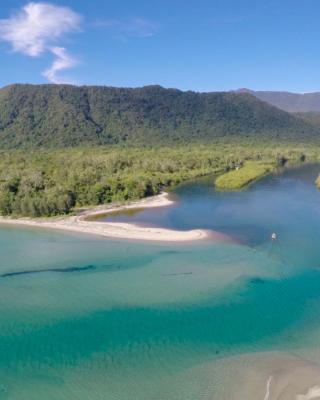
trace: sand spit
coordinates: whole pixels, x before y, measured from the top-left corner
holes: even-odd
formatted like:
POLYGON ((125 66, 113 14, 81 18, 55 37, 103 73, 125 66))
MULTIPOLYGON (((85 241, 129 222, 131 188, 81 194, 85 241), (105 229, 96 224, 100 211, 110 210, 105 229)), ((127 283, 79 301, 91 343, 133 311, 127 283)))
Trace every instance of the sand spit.
POLYGON ((169 198, 167 192, 162 194, 125 205, 117 207, 110 207, 102 206, 80 212, 77 216, 49 219, 40 219, 24 218, 14 219, 2 217, 0 220, 0 224, 22 225, 68 231, 97 235, 110 238, 123 239, 129 239, 147 241, 172 242, 176 242, 197 241, 209 238, 213 241, 220 242, 228 242, 232 241, 228 236, 218 232, 202 230, 199 229, 186 231, 181 231, 162 228, 139 226, 135 224, 93 221, 89 220, 90 218, 109 213, 138 208, 153 208, 170 206, 175 203, 169 198))

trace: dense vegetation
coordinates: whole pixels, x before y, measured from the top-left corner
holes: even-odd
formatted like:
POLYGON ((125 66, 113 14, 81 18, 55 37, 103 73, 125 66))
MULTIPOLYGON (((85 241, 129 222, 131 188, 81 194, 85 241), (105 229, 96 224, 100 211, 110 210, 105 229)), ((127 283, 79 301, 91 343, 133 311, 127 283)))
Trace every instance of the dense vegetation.
POLYGON ((248 172, 248 160, 274 164, 279 159, 300 159, 303 152, 309 160, 317 158, 316 150, 306 143, 318 143, 318 126, 304 118, 280 110, 247 93, 204 93, 186 92, 154 86, 134 89, 99 87, 77 87, 65 85, 13 85, 0 90, 0 214, 16 216, 51 216, 68 213, 76 207, 91 206, 113 202, 136 199, 155 194, 182 181, 207 174, 227 171, 242 163, 247 162, 241 173, 248 172), (288 144, 276 150, 273 145, 279 146, 279 142, 288 144), (295 146, 297 142, 306 144, 302 147, 295 146))
POLYGON ((170 187, 188 179, 208 174, 227 171, 249 160, 270 163, 283 159, 296 160, 318 160, 318 155, 316 147, 278 145, 277 150, 272 143, 259 145, 248 142, 236 145, 225 143, 207 145, 198 145, 144 148, 99 147, 95 148, 80 148, 60 150, 16 151, 2 151, 0 155, 0 214, 16 216, 51 216, 70 212, 74 207, 91 206, 115 201, 120 202, 156 194, 164 188, 170 187))
POLYGON ((224 190, 239 190, 247 186, 251 183, 255 181, 259 178, 275 170, 276 164, 276 160, 274 160, 274 163, 268 163, 257 161, 248 161, 242 166, 238 166, 233 170, 225 173, 219 176, 215 181, 215 185, 217 189, 224 190))
POLYGON ((312 125, 317 129, 319 126, 320 128, 320 112, 300 112, 298 113, 294 114, 300 118, 304 119, 307 123, 312 125))
POLYGON ((318 138, 319 130, 307 121, 278 109, 247 93, 203 93, 187 92, 155 86, 133 89, 102 87, 77 87, 65 85, 14 85, 0 89, 0 148, 12 149, 42 147, 67 147, 87 144, 92 145, 112 145, 116 144, 143 145, 178 143, 182 144, 212 142, 213 139, 231 137, 244 138, 251 137, 280 138, 284 140, 306 140, 318 138))

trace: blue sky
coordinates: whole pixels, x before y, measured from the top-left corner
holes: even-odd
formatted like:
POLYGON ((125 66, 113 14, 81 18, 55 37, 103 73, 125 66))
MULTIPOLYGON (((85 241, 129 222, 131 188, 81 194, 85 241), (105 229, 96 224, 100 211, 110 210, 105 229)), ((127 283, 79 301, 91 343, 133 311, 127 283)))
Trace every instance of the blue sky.
POLYGON ((320 2, 316 0, 90 0, 56 0, 48 2, 13 0, 1 0, 0 17, 0 86, 18 82, 39 83, 51 82, 60 83, 91 84, 134 87, 152 84, 201 91, 228 90, 245 87, 257 90, 284 90, 301 92, 320 91, 320 2))

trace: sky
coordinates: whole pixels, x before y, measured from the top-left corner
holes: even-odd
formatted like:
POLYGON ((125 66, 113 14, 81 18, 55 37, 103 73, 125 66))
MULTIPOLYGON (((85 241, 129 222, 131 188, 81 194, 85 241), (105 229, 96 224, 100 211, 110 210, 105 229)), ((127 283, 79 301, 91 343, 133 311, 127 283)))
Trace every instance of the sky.
POLYGON ((255 90, 282 90, 298 92, 320 91, 320 0, 56 0, 50 1, 0 0, 0 86, 16 83, 68 83, 78 85, 100 85, 130 87, 158 84, 167 87, 198 91, 216 91, 249 88, 255 90))

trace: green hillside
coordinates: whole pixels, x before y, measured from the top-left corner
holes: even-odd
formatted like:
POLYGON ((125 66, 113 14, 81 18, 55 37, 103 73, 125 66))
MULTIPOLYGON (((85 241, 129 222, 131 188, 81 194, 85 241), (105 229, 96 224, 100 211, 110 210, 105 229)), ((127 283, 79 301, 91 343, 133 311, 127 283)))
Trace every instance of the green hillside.
POLYGON ((305 120, 307 123, 312 125, 316 128, 320 128, 320 112, 301 112, 294 114, 298 117, 305 120))
POLYGON ((204 142, 223 137, 258 137, 289 139, 301 141, 318 137, 318 130, 307 121, 278 109, 247 93, 206 93, 184 92, 174 89, 165 89, 159 86, 152 86, 134 89, 103 87, 79 87, 64 85, 14 85, 0 89, 0 148, 51 147, 67 147, 85 144, 100 145, 127 143, 140 145, 177 143, 204 142))

